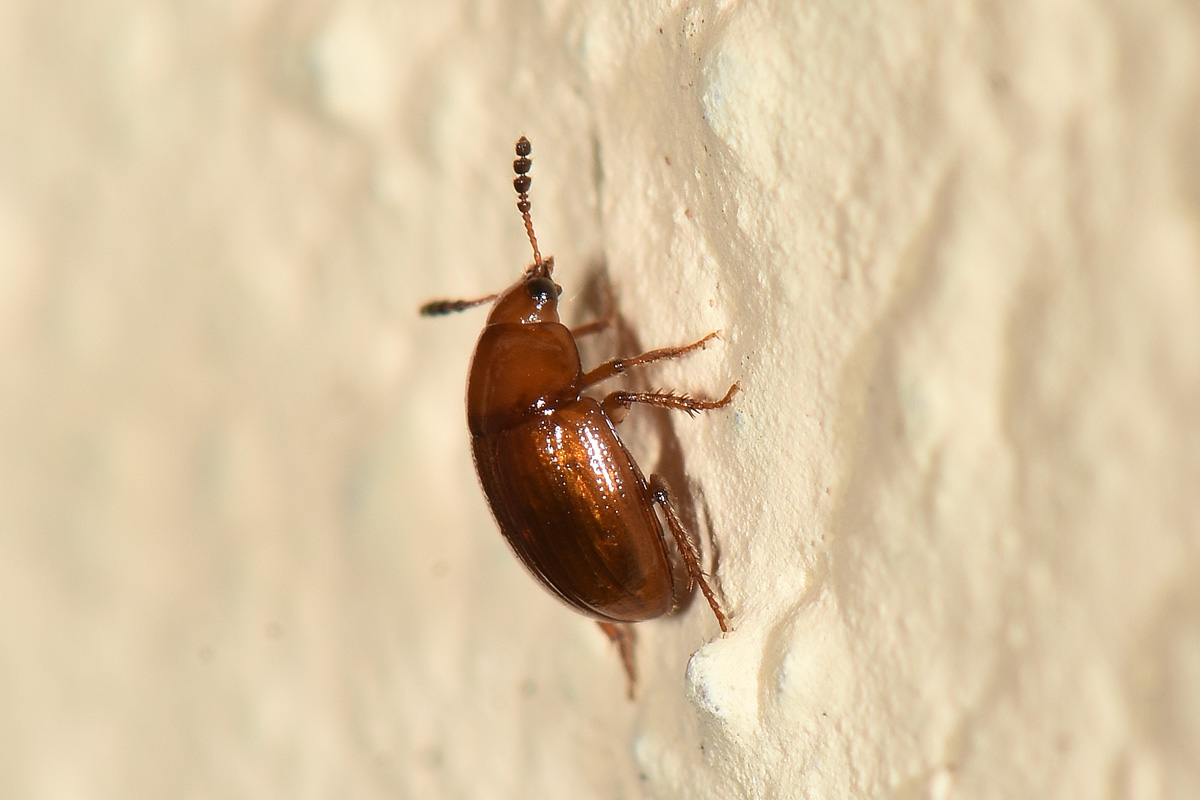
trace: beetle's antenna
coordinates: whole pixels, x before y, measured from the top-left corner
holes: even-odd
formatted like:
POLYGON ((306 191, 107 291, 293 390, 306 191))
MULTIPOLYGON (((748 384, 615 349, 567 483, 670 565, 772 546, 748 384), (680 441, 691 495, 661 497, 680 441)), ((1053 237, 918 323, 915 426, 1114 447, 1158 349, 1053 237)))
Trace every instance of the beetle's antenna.
POLYGON ((438 316, 457 312, 490 302, 498 297, 498 294, 494 293, 479 298, 452 300, 436 300, 425 303, 419 310, 421 316, 438 316))
POLYGON ((531 179, 528 174, 533 162, 529 157, 531 153, 531 144, 523 134, 516 143, 515 152, 518 157, 513 163, 513 168, 516 175, 513 184, 518 196, 517 208, 521 213, 534 256, 534 267, 540 272, 549 273, 548 265, 543 260, 540 253, 531 218, 531 205, 528 194, 531 184, 531 179))

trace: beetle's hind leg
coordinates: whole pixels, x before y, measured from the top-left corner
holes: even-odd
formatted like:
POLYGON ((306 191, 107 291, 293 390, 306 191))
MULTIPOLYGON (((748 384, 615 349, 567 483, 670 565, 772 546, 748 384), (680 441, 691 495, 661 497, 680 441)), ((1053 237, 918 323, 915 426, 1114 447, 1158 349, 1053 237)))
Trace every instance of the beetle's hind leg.
POLYGON ((627 692, 630 700, 635 699, 636 676, 634 657, 635 634, 631 625, 624 623, 605 622, 601 621, 597 623, 606 636, 617 646, 620 655, 628 678, 628 685, 627 692))
POLYGON ((664 479, 656 474, 651 476, 649 484, 652 494, 653 502, 662 509, 672 535, 677 545, 690 578, 697 583, 716 618, 722 632, 729 632, 728 621, 720 605, 701 568, 699 554, 674 508, 670 492, 664 479))

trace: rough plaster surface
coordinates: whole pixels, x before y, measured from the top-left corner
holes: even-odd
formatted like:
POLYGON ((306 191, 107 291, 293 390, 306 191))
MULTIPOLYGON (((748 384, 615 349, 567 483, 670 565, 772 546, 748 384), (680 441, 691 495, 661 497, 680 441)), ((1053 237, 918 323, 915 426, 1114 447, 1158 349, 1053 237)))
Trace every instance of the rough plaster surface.
MULTIPOLYGON (((22 3, 0 5, 0 797, 578 798, 1181 798, 1200 796, 1200 18, 1195 2, 563 2, 22 3), (605 262, 624 317, 647 348, 722 329, 722 342, 648 376, 652 384, 711 394, 739 380, 736 409, 670 425, 735 632, 722 639, 704 605, 639 627, 640 699, 628 703, 617 657, 593 625, 556 604, 523 573, 493 528, 471 470, 461 408, 464 374, 483 312, 432 322, 413 315, 427 297, 482 294, 508 284, 529 258, 508 183, 512 141, 523 131, 533 140, 535 222, 572 308, 588 270, 605 262)), ((627 425, 633 449, 653 469, 668 448, 645 412, 627 425)))

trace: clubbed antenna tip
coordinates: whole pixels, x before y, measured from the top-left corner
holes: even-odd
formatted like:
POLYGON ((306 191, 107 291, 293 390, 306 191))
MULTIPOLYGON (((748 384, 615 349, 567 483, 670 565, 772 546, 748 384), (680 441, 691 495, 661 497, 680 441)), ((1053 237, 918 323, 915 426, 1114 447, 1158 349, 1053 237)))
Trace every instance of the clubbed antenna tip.
POLYGON ((533 252, 535 267, 540 270, 544 270, 544 263, 540 253, 531 218, 531 205, 528 194, 531 184, 531 179, 528 174, 533 163, 529 157, 532 150, 530 142, 525 136, 521 136, 516 143, 515 150, 517 157, 513 164, 513 168, 516 175, 513 184, 518 196, 517 207, 521 214, 533 252))

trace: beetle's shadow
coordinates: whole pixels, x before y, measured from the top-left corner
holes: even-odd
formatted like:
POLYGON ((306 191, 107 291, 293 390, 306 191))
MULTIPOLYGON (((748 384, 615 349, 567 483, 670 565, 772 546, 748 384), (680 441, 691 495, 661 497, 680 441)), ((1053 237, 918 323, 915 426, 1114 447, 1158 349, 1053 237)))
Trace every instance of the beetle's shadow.
MULTIPOLYGON (((710 510, 701 488, 693 486, 687 477, 681 441, 675 432, 672 413, 668 410, 641 406, 632 408, 620 427, 621 438, 636 453, 648 450, 640 446, 647 439, 659 448, 651 469, 641 463, 643 475, 648 478, 653 474, 659 474, 670 489, 674 508, 684 525, 690 541, 701 555, 701 564, 710 563, 705 576, 717 574, 719 555, 712 529, 710 510), (706 547, 701 547, 701 529, 705 532, 706 547), (703 511, 703 527, 701 527, 699 509, 703 511)), ((612 358, 639 355, 646 350, 629 321, 620 311, 604 260, 598 259, 589 264, 580 293, 573 304, 575 313, 571 323, 576 325, 613 314, 613 322, 608 331, 578 341, 585 370, 612 358)), ((633 370, 590 394, 599 398, 619 387, 636 391, 648 391, 670 388, 654 383, 652 367, 633 370)), ((687 569, 665 522, 661 521, 675 579, 687 581, 687 569)), ((682 598, 671 613, 681 613, 689 608, 697 590, 682 598)), ((720 593, 719 582, 710 577, 709 581, 720 593)))

